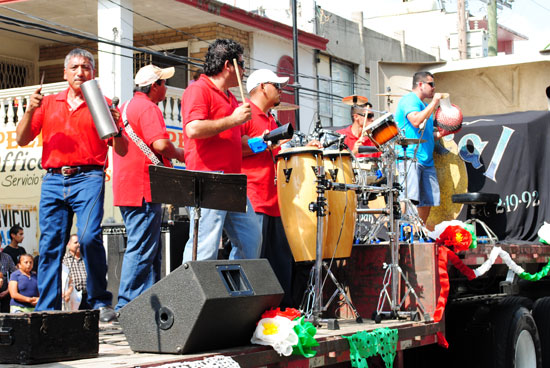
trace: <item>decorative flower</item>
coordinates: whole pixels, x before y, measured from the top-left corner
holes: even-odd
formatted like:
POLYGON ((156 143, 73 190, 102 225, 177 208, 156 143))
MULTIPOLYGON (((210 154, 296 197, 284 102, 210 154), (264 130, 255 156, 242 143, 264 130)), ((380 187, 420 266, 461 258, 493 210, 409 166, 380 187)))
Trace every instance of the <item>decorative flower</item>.
POLYGON ((470 232, 460 226, 447 226, 436 241, 438 244, 443 245, 450 247, 454 247, 456 251, 467 250, 472 242, 472 236, 470 232))
POLYGON ((260 320, 258 324, 251 340, 252 343, 263 345, 270 345, 281 355, 290 356, 293 350, 292 346, 298 343, 298 337, 293 328, 296 323, 290 320, 288 317, 276 316, 272 318, 264 318, 260 320))

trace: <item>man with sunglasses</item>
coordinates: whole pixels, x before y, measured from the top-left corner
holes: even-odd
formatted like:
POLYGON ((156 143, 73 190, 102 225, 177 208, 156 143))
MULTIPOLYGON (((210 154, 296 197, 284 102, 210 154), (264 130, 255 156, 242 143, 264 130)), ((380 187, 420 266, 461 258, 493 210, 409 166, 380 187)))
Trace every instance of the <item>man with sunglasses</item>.
MULTIPOLYGON (((199 79, 185 90, 182 100, 182 118, 184 137, 186 168, 192 170, 231 173, 241 173, 242 160, 241 137, 241 125, 252 117, 250 103, 244 101, 240 106, 229 88, 238 86, 238 72, 242 79, 244 72, 243 48, 239 43, 228 39, 217 39, 209 47, 205 57, 204 72, 199 79), (236 70, 233 60, 236 60, 238 65, 236 70)), ((259 257, 261 244, 261 230, 250 201, 248 201, 247 212, 242 213, 201 208, 198 239, 197 260, 217 259, 219 244, 224 229, 233 245, 229 259, 247 259, 259 257)), ((192 259, 193 237, 193 226, 191 226, 189 239, 184 250, 183 263, 192 259)), ((191 224, 194 220, 194 211, 191 211, 191 224)))
POLYGON ((280 104, 281 89, 283 84, 288 82, 288 77, 279 77, 272 71, 265 69, 259 69, 250 74, 246 83, 247 91, 250 96, 250 103, 252 114, 252 119, 242 125, 243 173, 247 174, 247 192, 262 229, 262 246, 261 257, 268 259, 285 293, 281 306, 287 307, 294 306, 291 293, 293 262, 293 258, 282 223, 278 204, 277 189, 275 181, 275 167, 273 159, 281 149, 278 145, 270 146, 264 151, 254 154, 248 145, 249 138, 262 136, 267 132, 276 129, 278 125, 275 119, 270 113, 270 109, 280 104))
POLYGON ((365 154, 359 154, 357 149, 361 146, 374 146, 374 143, 366 136, 361 136, 363 132, 364 126, 368 125, 373 122, 374 114, 368 109, 372 107, 372 103, 366 102, 365 104, 352 106, 351 113, 352 124, 346 128, 337 131, 337 132, 346 136, 344 142, 348 147, 355 157, 380 157, 381 153, 380 152, 365 154))
POLYGON ((398 157, 398 166, 401 178, 407 178, 406 186, 408 199, 418 206, 418 213, 423 222, 426 223, 431 207, 440 205, 440 191, 433 156, 435 141, 448 134, 448 133, 434 129, 433 113, 438 105, 441 98, 441 93, 435 93, 434 77, 430 72, 423 71, 416 73, 413 77, 412 91, 401 98, 396 109, 395 119, 405 138, 427 140, 419 145, 408 145, 405 153, 402 146, 396 145, 398 157), (425 104, 424 100, 432 98, 431 102, 425 104))

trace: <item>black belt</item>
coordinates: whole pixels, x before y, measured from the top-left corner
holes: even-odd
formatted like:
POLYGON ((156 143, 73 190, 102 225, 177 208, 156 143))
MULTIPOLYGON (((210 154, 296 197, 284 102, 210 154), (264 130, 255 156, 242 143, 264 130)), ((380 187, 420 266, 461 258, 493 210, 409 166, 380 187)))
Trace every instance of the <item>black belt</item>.
POLYGON ((83 165, 79 166, 64 166, 60 168, 52 168, 48 169, 48 172, 51 173, 57 174, 61 174, 65 176, 71 176, 80 173, 99 170, 103 171, 103 166, 97 165, 83 165))

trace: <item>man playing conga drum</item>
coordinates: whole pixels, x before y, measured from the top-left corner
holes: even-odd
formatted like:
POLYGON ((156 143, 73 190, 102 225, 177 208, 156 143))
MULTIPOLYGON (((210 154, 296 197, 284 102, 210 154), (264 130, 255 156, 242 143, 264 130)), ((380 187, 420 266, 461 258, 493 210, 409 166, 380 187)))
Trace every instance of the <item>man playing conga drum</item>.
POLYGON ((291 289, 293 262, 293 257, 284 230, 278 203, 277 190, 275 179, 275 169, 273 158, 281 150, 277 145, 269 148, 262 152, 253 153, 248 144, 248 139, 264 135, 268 131, 272 131, 278 127, 277 123, 268 110, 280 104, 281 87, 288 81, 288 77, 279 77, 271 71, 266 69, 261 69, 254 72, 248 77, 246 85, 250 98, 249 102, 251 107, 252 119, 242 125, 243 171, 247 176, 247 191, 262 229, 262 249, 261 256, 268 259, 285 293, 281 306, 292 306, 291 289))

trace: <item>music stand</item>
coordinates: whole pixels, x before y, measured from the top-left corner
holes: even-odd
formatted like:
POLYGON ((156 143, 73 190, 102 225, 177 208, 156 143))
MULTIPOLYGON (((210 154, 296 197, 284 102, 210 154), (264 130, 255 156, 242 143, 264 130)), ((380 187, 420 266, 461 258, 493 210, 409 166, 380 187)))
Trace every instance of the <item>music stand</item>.
POLYGON ((247 179, 245 174, 226 174, 169 168, 150 164, 149 170, 152 202, 194 207, 195 214, 194 221, 193 251, 192 260, 196 260, 197 255, 200 209, 204 208, 237 212, 246 212, 247 198, 247 179))

